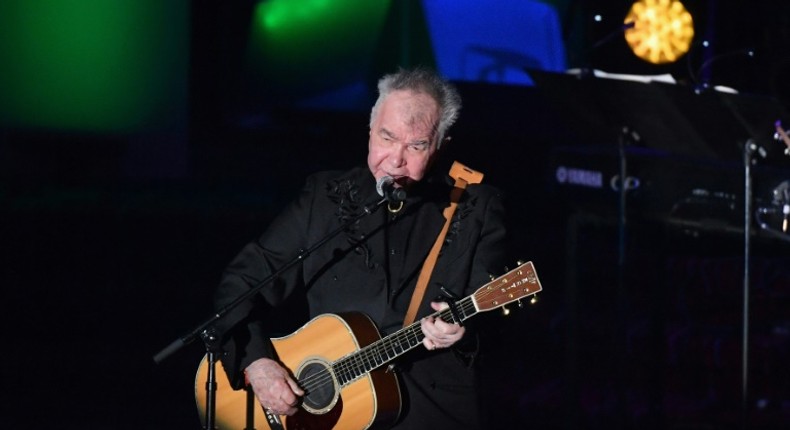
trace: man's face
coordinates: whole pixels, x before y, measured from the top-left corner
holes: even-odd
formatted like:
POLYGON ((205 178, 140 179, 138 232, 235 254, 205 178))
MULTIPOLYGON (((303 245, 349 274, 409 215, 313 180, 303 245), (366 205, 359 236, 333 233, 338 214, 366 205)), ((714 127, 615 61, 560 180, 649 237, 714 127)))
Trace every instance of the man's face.
POLYGON ((436 151, 436 128, 439 117, 438 105, 429 95, 407 91, 393 91, 382 103, 370 129, 368 164, 370 170, 377 180, 385 176, 392 176, 398 185, 403 186, 422 179, 434 158, 436 151))

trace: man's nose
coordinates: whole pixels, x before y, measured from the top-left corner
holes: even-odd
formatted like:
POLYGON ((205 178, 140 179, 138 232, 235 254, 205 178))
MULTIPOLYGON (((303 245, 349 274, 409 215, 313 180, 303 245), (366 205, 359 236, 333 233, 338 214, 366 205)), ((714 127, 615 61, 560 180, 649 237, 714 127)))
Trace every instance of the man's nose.
POLYGON ((399 147, 393 149, 389 156, 389 161, 393 167, 400 167, 404 165, 405 161, 404 152, 404 148, 401 146, 397 146, 399 147))

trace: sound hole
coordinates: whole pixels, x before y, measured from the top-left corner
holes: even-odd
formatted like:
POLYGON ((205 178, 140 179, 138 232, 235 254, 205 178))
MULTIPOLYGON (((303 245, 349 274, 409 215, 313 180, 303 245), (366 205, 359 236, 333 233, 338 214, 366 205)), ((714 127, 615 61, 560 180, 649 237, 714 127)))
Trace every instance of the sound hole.
POLYGON ((303 406, 308 410, 314 413, 325 413, 334 406, 337 399, 337 390, 334 376, 326 363, 318 361, 313 361, 305 364, 299 373, 298 379, 300 380, 306 393, 303 399, 303 406))

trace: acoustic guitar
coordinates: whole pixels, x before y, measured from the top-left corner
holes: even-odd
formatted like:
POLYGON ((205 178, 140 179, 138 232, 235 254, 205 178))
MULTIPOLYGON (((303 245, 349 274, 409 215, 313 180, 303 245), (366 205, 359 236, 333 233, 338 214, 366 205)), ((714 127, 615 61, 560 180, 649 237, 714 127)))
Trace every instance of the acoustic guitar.
MULTIPOLYGON (((275 415, 264 410, 250 389, 232 390, 224 372, 217 372, 215 427, 220 430, 263 429, 368 429, 375 425, 393 423, 399 415, 401 403, 397 377, 385 365, 420 345, 424 337, 418 321, 382 339, 374 323, 362 313, 341 314, 324 314, 316 317, 289 336, 271 339, 279 360, 293 374, 305 393, 298 412, 294 416, 275 415)), ((526 262, 481 287, 471 295, 458 301, 450 308, 437 312, 432 315, 447 322, 462 322, 480 312, 489 311, 538 293, 542 288, 532 262, 526 262)), ((209 370, 209 360, 205 355, 199 366, 195 382, 195 396, 201 420, 205 423, 206 393, 205 384, 209 370)))

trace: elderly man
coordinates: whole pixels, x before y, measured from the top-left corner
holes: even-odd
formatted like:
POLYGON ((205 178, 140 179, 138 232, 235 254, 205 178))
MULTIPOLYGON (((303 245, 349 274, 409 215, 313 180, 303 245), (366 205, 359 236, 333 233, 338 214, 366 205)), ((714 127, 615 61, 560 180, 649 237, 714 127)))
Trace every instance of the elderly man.
MULTIPOLYGON (((450 205, 453 182, 446 171, 434 171, 448 130, 458 117, 461 101, 454 87, 430 71, 417 68, 384 76, 378 83, 379 96, 371 111, 367 164, 344 171, 319 172, 308 177, 300 195, 271 223, 261 237, 247 245, 227 267, 216 293, 216 307, 221 308, 347 222, 349 226, 263 288, 255 298, 236 308, 224 327, 222 364, 234 389, 250 386, 258 401, 276 421, 299 422, 302 428, 357 427, 348 417, 365 415, 365 411, 354 412, 356 392, 336 391, 345 381, 320 358, 321 342, 333 342, 331 333, 299 338, 299 330, 287 342, 306 351, 303 369, 288 368, 283 352, 271 338, 278 309, 305 302, 308 320, 322 315, 354 313, 365 315, 385 337, 402 329, 423 265, 445 224, 444 209, 450 205), (387 201, 385 210, 363 214, 380 196, 383 183, 389 192, 403 190, 406 197, 387 201), (319 369, 314 376, 325 373, 330 386, 327 393, 309 385, 310 368, 319 369), (326 394, 326 404, 309 399, 311 392, 326 394)), ((478 349, 477 333, 468 325, 430 316, 449 305, 436 299, 440 296, 458 298, 468 296, 506 265, 507 253, 503 203, 498 190, 484 184, 470 184, 462 194, 445 235, 439 242, 440 250, 416 313, 423 344, 378 370, 397 382, 378 388, 375 380, 367 384, 372 390, 374 420, 363 422, 362 429, 370 425, 406 429, 470 429, 482 427, 478 404, 475 359, 478 349)))

